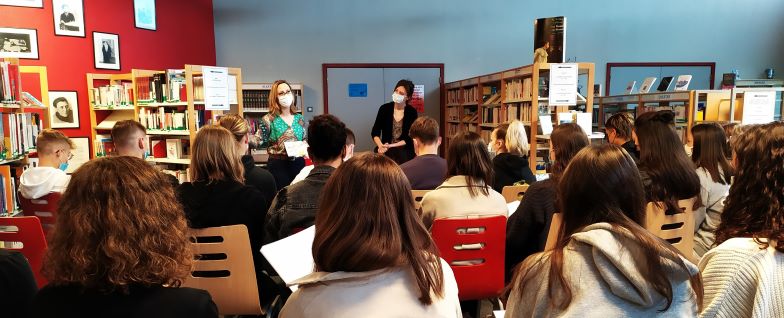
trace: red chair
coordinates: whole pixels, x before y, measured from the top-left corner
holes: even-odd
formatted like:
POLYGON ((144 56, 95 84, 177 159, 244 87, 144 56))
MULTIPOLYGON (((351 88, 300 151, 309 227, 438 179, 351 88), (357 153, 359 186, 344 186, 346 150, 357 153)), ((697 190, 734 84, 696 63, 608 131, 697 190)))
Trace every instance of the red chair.
POLYGON ((29 199, 19 196, 20 205, 23 212, 26 216, 37 216, 41 221, 44 232, 44 234, 48 236, 50 230, 54 227, 56 216, 57 206, 61 197, 61 193, 57 192, 52 192, 37 199, 29 199))
POLYGON ((431 228, 432 236, 442 257, 452 268, 459 290, 459 297, 460 301, 485 299, 498 297, 504 288, 505 236, 506 217, 498 215, 486 217, 468 217, 436 219, 431 228))
POLYGON ((0 248, 21 252, 27 259, 33 271, 39 288, 43 287, 48 281, 41 275, 41 267, 44 253, 47 246, 40 220, 36 217, 30 216, 22 217, 4 217, 0 218, 0 242, 4 242, 0 248), (20 244, 15 242, 21 242, 21 246, 20 244))

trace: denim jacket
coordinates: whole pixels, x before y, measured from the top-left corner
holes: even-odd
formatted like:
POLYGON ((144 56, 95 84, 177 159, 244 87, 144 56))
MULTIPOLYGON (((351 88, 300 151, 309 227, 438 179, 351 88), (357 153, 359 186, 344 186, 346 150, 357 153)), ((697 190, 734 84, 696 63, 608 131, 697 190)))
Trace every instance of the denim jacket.
POLYGON ((323 187, 332 173, 335 171, 335 168, 325 165, 321 165, 315 167, 303 181, 290 185, 280 190, 273 201, 266 216, 265 244, 276 241, 291 235, 314 224, 315 217, 319 198, 323 187))

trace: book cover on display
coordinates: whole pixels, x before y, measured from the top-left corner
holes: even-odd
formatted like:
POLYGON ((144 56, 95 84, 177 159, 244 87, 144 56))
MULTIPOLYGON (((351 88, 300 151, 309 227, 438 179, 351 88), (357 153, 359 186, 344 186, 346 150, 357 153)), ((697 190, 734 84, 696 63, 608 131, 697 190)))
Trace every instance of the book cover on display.
POLYGON ((626 89, 626 93, 628 94, 632 94, 634 91, 636 85, 636 81, 631 81, 627 84, 626 89))
POLYGON ((639 93, 644 94, 644 93, 648 93, 653 85, 657 78, 655 77, 646 77, 640 87, 639 93))
POLYGON ((542 18, 535 20, 534 27, 534 63, 563 63, 565 60, 566 18, 562 16, 558 17, 542 18))
POLYGON ((692 78, 692 75, 679 75, 676 81, 675 90, 676 91, 684 91, 688 90, 688 87, 692 78))
POLYGON ((673 78, 672 76, 666 76, 668 77, 663 77, 660 83, 657 88, 657 91, 661 92, 665 92, 668 91, 673 78))

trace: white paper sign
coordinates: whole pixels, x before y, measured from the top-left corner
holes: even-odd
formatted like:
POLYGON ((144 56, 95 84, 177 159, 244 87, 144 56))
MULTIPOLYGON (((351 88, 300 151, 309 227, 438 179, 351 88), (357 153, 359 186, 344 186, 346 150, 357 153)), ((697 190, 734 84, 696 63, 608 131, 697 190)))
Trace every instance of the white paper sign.
POLYGON ((229 97, 229 86, 228 69, 221 67, 205 67, 202 68, 203 72, 203 76, 205 103, 205 110, 230 110, 229 97))
POLYGON ((574 63, 563 63, 561 64, 550 64, 549 101, 549 106, 565 106, 576 105, 577 101, 576 100, 578 80, 578 65, 574 63))
POLYGON ((553 124, 551 120, 550 116, 539 116, 539 122, 541 126, 543 135, 548 135, 552 133, 553 129, 553 124))
POLYGON ((592 136, 592 122, 593 118, 592 113, 576 113, 576 123, 582 128, 586 135, 590 136, 591 134, 592 136))
POLYGON ((771 122, 774 120, 774 116, 776 99, 776 95, 775 91, 756 91, 752 92, 744 92, 744 99, 742 117, 742 125, 755 124, 763 124, 771 122))
POLYGON ((228 75, 228 79, 229 93, 228 97, 230 105, 231 104, 238 104, 237 83, 237 81, 236 76, 232 75, 228 75))

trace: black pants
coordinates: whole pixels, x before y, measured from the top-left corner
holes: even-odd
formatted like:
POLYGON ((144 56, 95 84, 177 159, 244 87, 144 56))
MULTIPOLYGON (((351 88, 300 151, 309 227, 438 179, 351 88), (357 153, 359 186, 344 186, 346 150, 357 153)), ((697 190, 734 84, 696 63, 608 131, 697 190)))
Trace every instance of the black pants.
POLYGON ((271 158, 268 161, 268 169, 274 176, 278 189, 282 189, 284 187, 289 185, 305 165, 304 158, 296 158, 292 160, 277 159, 271 158))

